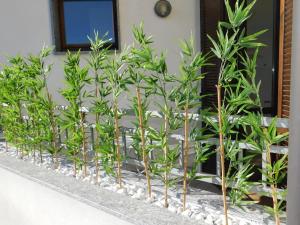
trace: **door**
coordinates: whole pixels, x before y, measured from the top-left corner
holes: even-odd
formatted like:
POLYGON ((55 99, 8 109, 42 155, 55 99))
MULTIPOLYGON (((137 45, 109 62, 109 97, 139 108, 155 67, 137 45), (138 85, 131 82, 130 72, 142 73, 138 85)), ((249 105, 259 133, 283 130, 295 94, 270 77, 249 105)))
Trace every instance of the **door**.
MULTIPOLYGON (((253 10, 251 18, 244 25, 247 33, 250 34, 265 29, 269 30, 261 36, 259 41, 266 44, 266 46, 260 50, 257 67, 257 81, 261 81, 261 86, 260 95, 262 102, 264 114, 267 116, 275 116, 277 113, 277 85, 278 49, 279 7, 279 0, 258 0, 253 10)), ((208 34, 216 40, 216 33, 217 25, 220 20, 225 20, 226 16, 224 0, 201 0, 201 48, 204 53, 208 53, 212 45, 207 37, 208 34)), ((216 91, 216 87, 219 70, 219 61, 216 57, 210 61, 216 66, 211 66, 204 68, 203 72, 207 74, 205 78, 202 82, 201 93, 210 95, 204 99, 203 106, 205 108, 215 109, 217 104, 216 91)), ((213 155, 207 162, 202 165, 202 171, 207 173, 216 174, 216 155, 213 155)), ((234 0, 232 0, 232 4, 234 5, 234 0)))
MULTIPOLYGON (((278 56, 278 36, 279 0, 257 0, 256 4, 253 9, 252 16, 245 25, 246 31, 250 34, 266 28, 268 31, 260 37, 260 42, 265 43, 267 47, 261 48, 258 60, 257 71, 257 81, 261 81, 261 86, 260 95, 262 102, 264 112, 266 116, 275 116, 277 113, 277 86, 278 56)), ((210 52, 211 44, 207 36, 208 35, 212 36, 215 40, 218 21, 225 20, 226 14, 224 4, 224 0, 201 0, 201 43, 202 51, 205 53, 210 52)), ((209 94, 209 96, 205 98, 203 104, 204 108, 211 107, 216 105, 216 90, 215 86, 217 82, 219 67, 219 61, 215 58, 211 61, 217 66, 206 67, 204 70, 207 74, 205 79, 203 80, 201 89, 203 94, 209 94)), ((233 5, 235 0, 231 0, 233 5)))

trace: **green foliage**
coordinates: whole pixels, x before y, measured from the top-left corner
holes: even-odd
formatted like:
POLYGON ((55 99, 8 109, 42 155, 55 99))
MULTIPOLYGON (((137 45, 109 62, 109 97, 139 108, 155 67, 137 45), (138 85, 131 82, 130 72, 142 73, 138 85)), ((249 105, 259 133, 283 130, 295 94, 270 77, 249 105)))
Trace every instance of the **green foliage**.
POLYGON ((120 124, 123 114, 119 106, 120 97, 131 87, 135 87, 136 95, 130 100, 136 117, 134 124, 137 129, 133 136, 133 146, 139 156, 143 156, 145 171, 149 171, 151 176, 158 177, 164 185, 165 207, 168 206, 168 189, 177 184, 180 178, 172 173, 177 168, 180 154, 179 144, 174 144, 171 138, 171 134, 178 132, 179 128, 184 128, 184 182, 204 178, 197 175, 197 168, 215 152, 225 157, 222 164, 224 170, 226 160, 228 164, 222 180, 224 199, 226 205, 226 188, 230 186, 229 196, 232 204, 240 206, 251 203, 244 199, 251 193, 253 185, 258 185, 250 181, 254 171, 252 160, 258 154, 266 155, 265 163, 266 167, 260 171, 264 178, 262 181, 266 187, 270 187, 274 205, 270 212, 278 219, 284 204, 278 197, 284 198, 285 192, 278 192, 278 188, 286 177, 287 167, 287 155, 281 156, 274 162, 271 157, 272 147, 287 140, 288 133, 279 133, 276 126, 277 122, 275 117, 267 128, 262 125, 263 118, 262 105, 259 97, 260 83, 256 81, 256 67, 260 47, 265 46, 257 40, 265 30, 252 34, 246 34, 243 24, 249 19, 255 2, 237 1, 234 7, 229 4, 229 0, 225 0, 228 22, 219 22, 216 41, 209 37, 212 43, 211 55, 204 55, 195 50, 193 39, 181 42, 181 53, 180 76, 178 77, 168 72, 165 53, 158 54, 153 47, 152 37, 145 34, 142 24, 133 28, 135 44, 118 55, 110 54, 108 40, 102 39, 95 32, 95 39, 91 39, 91 50, 87 66, 80 66, 80 53, 67 53, 64 68, 66 87, 60 92, 69 105, 59 114, 48 88, 46 81, 53 65, 47 65, 46 61, 52 49, 44 47, 39 54, 26 57, 17 56, 10 59, 8 65, 4 65, 0 75, 0 123, 4 130, 6 140, 22 150, 22 156, 26 153, 35 153, 36 149, 40 149, 40 157, 44 151, 51 154, 57 166, 60 149, 58 141, 58 124, 69 133, 65 143, 66 148, 63 153, 74 163, 74 176, 80 165, 86 168, 89 162, 87 157, 86 115, 89 110, 95 116, 96 139, 93 148, 97 174, 101 166, 107 174, 117 177, 121 188, 121 171, 122 161, 120 137, 120 124), (218 58, 221 64, 218 79, 218 95, 220 102, 217 114, 201 109, 201 101, 204 96, 200 95, 199 84, 206 74, 200 71, 205 66, 210 66, 209 61, 211 57, 218 58), (152 127, 151 120, 155 115, 149 112, 150 107, 160 112, 158 116, 162 122, 159 128, 152 127), (200 118, 204 119, 204 124, 192 123, 192 113, 200 109, 200 118), (210 144, 210 138, 220 136, 220 146, 214 152, 215 145, 210 144), (193 148, 195 155, 190 169, 188 166, 189 148, 193 148), (243 157, 243 146, 246 142, 252 148, 251 153, 243 157), (87 92, 85 87, 91 83, 95 86, 93 92, 87 92), (89 97, 92 107, 88 110, 84 107, 89 97), (155 157, 147 162, 150 152, 155 157), (88 76, 91 71, 92 77, 88 76))
POLYGON ((155 143, 149 147, 160 151, 159 155, 156 159, 152 161, 152 165, 150 165, 150 169, 153 174, 161 178, 165 186, 165 207, 168 207, 167 196, 167 192, 169 187, 174 184, 173 178, 170 178, 170 172, 175 167, 179 154, 179 146, 170 146, 169 137, 171 132, 174 131, 180 127, 180 119, 178 113, 176 114, 171 104, 171 100, 170 91, 168 85, 173 84, 176 80, 175 76, 168 73, 165 53, 163 54, 157 55, 151 45, 153 42, 151 36, 147 37, 143 29, 143 23, 138 27, 134 27, 133 32, 139 48, 133 48, 130 57, 130 61, 140 68, 144 69, 147 73, 142 73, 139 71, 131 71, 131 79, 137 83, 138 87, 141 86, 142 80, 144 83, 143 88, 145 91, 144 95, 147 97, 155 92, 155 95, 160 97, 161 103, 155 102, 158 109, 163 115, 163 124, 158 131, 148 126, 147 131, 148 137, 153 139, 155 143))
POLYGON ((125 66, 124 56, 127 52, 125 51, 118 56, 116 55, 108 59, 107 64, 104 70, 105 75, 107 80, 107 85, 111 93, 112 100, 111 101, 109 116, 110 116, 109 120, 110 120, 114 127, 114 137, 113 135, 114 142, 114 146, 111 159, 115 160, 117 161, 113 162, 117 164, 117 170, 116 174, 120 189, 122 186, 121 172, 122 160, 121 150, 120 137, 120 130, 119 121, 122 117, 122 113, 119 109, 118 99, 123 92, 127 90, 127 87, 130 81, 127 75, 127 70, 125 66))
POLYGON ((249 179, 253 172, 251 164, 251 160, 255 153, 267 153, 266 171, 261 171, 267 178, 266 183, 271 186, 274 205, 274 213, 276 214, 279 208, 277 202, 277 185, 285 175, 286 162, 284 156, 272 165, 270 151, 271 145, 276 144, 286 139, 287 134, 277 135, 276 120, 275 118, 268 128, 262 128, 262 121, 263 117, 262 110, 262 106, 259 97, 259 93, 260 83, 256 83, 256 66, 259 49, 263 44, 257 41, 260 35, 267 31, 263 30, 253 34, 246 35, 245 30, 242 26, 250 17, 255 0, 248 4, 244 1, 237 1, 234 8, 231 7, 228 0, 225 0, 228 22, 220 22, 218 26, 217 37, 216 41, 209 37, 213 45, 212 52, 221 61, 221 67, 218 82, 218 86, 222 89, 223 97, 219 109, 222 127, 220 127, 212 118, 206 118, 208 123, 214 128, 215 132, 223 135, 225 154, 225 158, 229 160, 225 185, 229 185, 233 186, 230 193, 231 201, 235 204, 244 204, 243 198, 250 192, 252 185, 249 179), (253 148, 253 154, 247 157, 238 157, 242 150, 239 144, 250 143, 253 148), (254 47, 254 53, 251 57, 247 50, 254 47), (237 63, 241 62, 242 66, 237 63))
POLYGON ((53 154, 54 150, 49 144, 53 138, 52 139, 53 133, 50 129, 50 118, 48 115, 50 109, 55 107, 53 101, 49 101, 46 85, 46 75, 51 71, 51 65, 45 65, 45 61, 52 49, 44 47, 38 55, 31 55, 27 58, 17 57, 10 59, 10 65, 6 65, 2 73, 1 81, 4 87, 1 91, 1 102, 8 107, 3 107, 2 113, 2 125, 5 129, 6 139, 11 142, 22 148, 22 152, 27 151, 33 151, 35 156, 35 149, 39 146, 41 158, 42 161, 42 150, 44 149, 53 154), (23 115, 27 115, 25 120, 23 115), (22 108, 26 105, 25 110, 22 108))
POLYGON ((101 164, 107 174, 115 175, 113 167, 116 160, 113 148, 113 142, 114 130, 112 116, 109 105, 109 101, 107 98, 111 93, 111 86, 106 85, 107 81, 107 77, 104 70, 108 67, 107 62, 108 64, 109 52, 108 47, 106 47, 108 41, 99 38, 98 33, 95 33, 95 39, 90 39, 91 45, 91 51, 89 59, 89 66, 93 72, 94 88, 95 86, 94 93, 90 95, 93 96, 91 111, 95 116, 95 124, 96 136, 95 143, 93 149, 95 152, 95 160, 97 175, 96 175, 98 180, 99 162, 101 160, 101 164))
POLYGON ((23 82, 24 80, 24 72, 26 64, 24 60, 21 56, 17 56, 9 59, 9 65, 5 65, 1 74, 1 100, 2 104, 1 111, 1 123, 5 130, 5 136, 7 140, 12 142, 18 147, 16 148, 20 148, 25 145, 26 139, 26 123, 22 116, 22 103, 24 100, 25 86, 23 82))
POLYGON ((68 105, 66 109, 62 111, 61 125, 63 129, 68 129, 69 133, 69 137, 66 141, 66 153, 70 160, 71 159, 74 164, 74 175, 76 175, 77 165, 83 163, 80 156, 80 152, 81 147, 85 140, 84 126, 84 122, 82 118, 83 113, 85 113, 85 109, 83 106, 84 97, 85 99, 87 97, 87 93, 85 90, 85 85, 91 83, 91 79, 88 75, 88 67, 80 67, 80 53, 79 51, 76 53, 72 53, 68 52, 66 58, 64 70, 65 72, 65 77, 66 87, 61 92, 61 93, 68 103, 68 105))
POLYGON ((252 174, 251 160, 255 155, 240 158, 239 154, 244 150, 239 146, 245 139, 249 140, 248 135, 248 131, 243 124, 242 118, 250 114, 254 110, 261 108, 260 102, 258 94, 260 85, 256 84, 255 77, 256 74, 255 69, 258 52, 258 48, 264 45, 256 41, 258 37, 266 31, 261 31, 254 34, 246 35, 244 28, 242 28, 243 23, 249 19, 251 15, 251 10, 256 2, 254 1, 246 5, 245 1, 237 1, 233 9, 227 0, 225 2, 229 22, 220 22, 218 26, 217 37, 216 41, 209 37, 213 45, 212 52, 220 60, 221 64, 218 82, 218 86, 222 88, 223 97, 221 100, 221 105, 219 109, 221 118, 222 127, 219 127, 219 124, 211 118, 206 118, 207 123, 211 125, 217 134, 220 132, 223 136, 225 157, 229 162, 225 179, 225 186, 229 185, 233 186, 230 196, 233 204, 243 204, 243 198, 250 192, 252 185, 249 179, 252 174), (248 54, 247 49, 253 48, 256 50, 252 59, 248 54), (239 66, 237 62, 243 62, 243 66, 239 66))

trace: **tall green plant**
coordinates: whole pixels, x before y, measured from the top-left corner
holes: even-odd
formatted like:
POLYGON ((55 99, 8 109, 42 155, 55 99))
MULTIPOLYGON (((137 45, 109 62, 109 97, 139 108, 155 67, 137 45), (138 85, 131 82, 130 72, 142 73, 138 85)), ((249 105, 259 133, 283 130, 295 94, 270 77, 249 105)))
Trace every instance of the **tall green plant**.
POLYGON ((26 99, 25 102, 27 111, 29 118, 29 130, 28 132, 32 134, 30 139, 32 143, 32 147, 35 156, 35 149, 38 148, 40 152, 40 158, 41 162, 43 161, 42 154, 43 149, 46 149, 51 155, 56 168, 58 164, 58 159, 57 155, 58 149, 56 138, 57 140, 57 119, 54 113, 55 105, 49 92, 47 84, 47 76, 51 69, 51 65, 46 65, 45 61, 51 52, 51 48, 43 47, 38 55, 30 55, 27 60, 26 68, 24 72, 26 78, 24 82, 26 89, 25 95, 26 99))
MULTIPOLYGON (((202 96, 199 95, 199 82, 204 78, 204 74, 201 72, 201 68, 207 65, 208 57, 196 51, 194 45, 194 41, 192 37, 189 41, 182 41, 181 46, 181 51, 182 61, 180 67, 180 77, 178 80, 179 85, 174 90, 172 94, 176 102, 177 107, 183 111, 184 131, 184 148, 183 157, 184 161, 183 165, 184 169, 183 182, 183 211, 187 210, 186 209, 186 199, 188 186, 189 176, 188 166, 189 164, 189 154, 191 146, 190 142, 192 137, 190 133, 191 129, 190 124, 191 115, 189 114, 195 112, 195 108, 201 106, 201 100, 202 96)), ((195 162, 199 163, 206 158, 204 152, 202 152, 201 157, 198 157, 195 162)), ((195 144, 195 149, 199 150, 195 144)), ((200 156, 200 154, 196 155, 200 156)))
POLYGON ((52 69, 52 65, 47 65, 46 62, 47 57, 52 53, 52 49, 47 47, 43 47, 38 57, 37 63, 39 72, 41 77, 42 83, 43 88, 41 96, 40 107, 43 110, 39 114, 40 119, 43 124, 44 134, 44 139, 47 144, 47 151, 52 155, 52 159, 54 163, 54 167, 57 168, 59 164, 59 158, 58 154, 60 150, 60 147, 58 141, 59 130, 58 129, 58 114, 56 111, 57 106, 53 99, 52 95, 49 90, 48 83, 48 76, 52 69))
POLYGON ((69 104, 66 110, 62 113, 64 117, 62 121, 63 128, 68 129, 70 134, 68 140, 66 141, 67 149, 67 154, 73 162, 74 168, 74 177, 77 174, 78 164, 83 165, 84 176, 88 175, 87 174, 87 150, 86 146, 85 123, 85 116, 86 110, 83 106, 83 101, 87 94, 84 89, 86 84, 89 84, 91 80, 88 75, 88 67, 80 68, 80 51, 73 54, 68 51, 64 69, 65 73, 65 79, 66 85, 65 89, 60 92, 68 102, 69 104), (82 148, 82 159, 80 156, 81 150, 82 148))
POLYGON ((118 100, 123 91, 127 89, 129 82, 127 75, 127 71, 125 67, 124 57, 122 53, 120 56, 115 55, 115 57, 109 59, 107 65, 105 69, 105 75, 107 79, 107 84, 112 93, 111 96, 112 96, 111 115, 113 116, 114 124, 114 142, 115 140, 114 146, 116 151, 117 169, 116 176, 117 174, 117 181, 120 189, 122 186, 122 171, 121 173, 122 163, 121 149, 120 138, 120 128, 119 121, 122 115, 119 109, 119 104, 118 100))
MULTIPOLYGON (((95 155, 94 159, 95 163, 96 176, 95 183, 99 183, 99 178, 100 166, 99 161, 105 158, 104 155, 109 155, 104 153, 110 152, 109 148, 112 148, 109 138, 107 138, 105 134, 105 129, 109 128, 109 124, 104 122, 106 117, 108 118, 107 114, 109 114, 108 100, 105 98, 111 94, 110 88, 106 84, 107 78, 104 72, 107 63, 109 51, 108 44, 108 40, 103 40, 99 38, 98 33, 95 33, 95 39, 90 39, 91 47, 91 51, 89 59, 89 65, 93 73, 94 87, 94 99, 92 109, 92 111, 95 115, 95 126, 96 134, 94 147, 95 155)), ((103 160, 103 162, 109 162, 109 160, 103 160)), ((109 168, 106 165, 105 168, 109 168)))
POLYGON ((147 84, 147 92, 156 94, 162 102, 161 104, 156 102, 156 105, 163 115, 163 124, 158 131, 154 129, 148 128, 148 132, 149 138, 156 142, 151 148, 161 149, 163 154, 160 154, 153 165, 151 165, 151 171, 153 173, 161 178, 164 184, 164 206, 168 208, 168 190, 170 186, 175 184, 175 179, 170 178, 170 171, 174 168, 179 155, 179 145, 174 146, 170 146, 170 133, 178 129, 180 122, 179 116, 175 113, 170 96, 171 92, 169 85, 176 82, 176 78, 168 72, 165 55, 163 53, 159 56, 155 55, 155 52, 151 45, 151 38, 146 36, 143 30, 143 25, 141 24, 139 28, 135 28, 134 32, 135 38, 142 47, 142 51, 136 49, 135 53, 138 58, 140 67, 145 69, 152 76, 143 76, 144 80, 147 84))
POLYGON ((21 56, 17 56, 9 59, 9 64, 4 66, 1 75, 1 81, 3 85, 1 88, 1 94, 2 108, 2 114, 3 118, 2 120, 2 124, 4 128, 4 133, 7 141, 11 142, 17 146, 17 150, 21 150, 21 157, 25 156, 24 155, 24 147, 26 143, 27 139, 27 127, 26 122, 23 118, 22 106, 25 100, 24 96, 25 92, 24 77, 24 72, 26 65, 24 60, 21 56))
POLYGON ((127 59, 129 64, 129 68, 130 78, 135 87, 135 96, 133 99, 133 106, 136 116, 138 120, 138 130, 135 139, 138 143, 135 144, 136 149, 140 151, 142 156, 147 184, 148 197, 151 198, 152 192, 151 183, 151 179, 149 161, 149 154, 152 149, 149 140, 147 144, 147 137, 146 132, 149 126, 149 121, 150 115, 146 113, 149 104, 147 99, 151 94, 151 86, 149 89, 149 82, 155 83, 154 79, 151 80, 151 75, 147 74, 148 72, 143 63, 145 61, 143 57, 147 56, 151 50, 150 44, 153 42, 151 37, 147 37, 143 29, 142 25, 139 27, 134 27, 133 32, 135 39, 135 46, 131 48, 130 53, 127 59))
MULTIPOLYGON (((263 124, 264 116, 262 110, 262 106, 260 101, 258 101, 258 105, 259 109, 257 112, 250 113, 245 117, 244 117, 242 122, 248 131, 247 141, 258 154, 267 156, 264 159, 265 167, 259 171, 265 179, 262 180, 262 183, 271 188, 271 195, 273 202, 273 207, 267 207, 267 211, 273 215, 275 220, 276 225, 280 225, 280 217, 284 208, 284 201, 286 193, 286 189, 279 192, 278 187, 286 177, 287 173, 287 153, 275 161, 272 160, 271 149, 271 145, 277 145, 284 141, 288 139, 288 132, 282 133, 278 132, 277 125, 277 118, 273 118, 269 126, 265 128, 263 124)), ((255 85, 256 70, 256 66, 258 54, 258 49, 252 57, 251 57, 246 54, 242 59, 243 64, 245 73, 248 74, 249 79, 252 84, 253 90, 255 90, 253 94, 259 99, 259 84, 255 85)))
POLYGON ((30 55, 26 64, 24 72, 24 83, 25 87, 24 98, 24 103, 27 113, 28 117, 27 124, 27 128, 28 137, 26 145, 27 145, 30 151, 33 151, 34 157, 35 160, 35 152, 38 147, 40 154, 40 158, 41 164, 43 161, 42 136, 41 132, 43 131, 41 121, 39 117, 39 111, 42 109, 38 106, 40 105, 40 100, 41 92, 43 87, 43 83, 40 79, 39 74, 40 76, 39 65, 38 67, 39 58, 30 55))
POLYGON ((223 197, 225 221, 226 225, 228 224, 228 209, 226 197, 227 189, 229 183, 237 183, 241 180, 246 181, 249 176, 249 171, 251 171, 251 167, 249 163, 245 162, 245 158, 240 160, 238 155, 241 150, 239 143, 239 135, 240 121, 238 116, 249 113, 249 110, 257 106, 257 99, 248 98, 253 95, 253 90, 248 78, 241 70, 237 62, 242 59, 241 57, 247 49, 262 46, 262 44, 257 42, 257 38, 265 31, 261 31, 254 34, 246 35, 245 31, 242 27, 243 23, 252 15, 250 13, 255 3, 255 0, 248 4, 244 1, 237 1, 234 8, 231 7, 229 1, 225 0, 225 4, 228 18, 228 22, 220 22, 218 26, 217 35, 217 42, 209 37, 213 45, 212 52, 220 61, 220 68, 217 87, 217 110, 218 124, 210 122, 219 134, 219 147, 218 151, 220 156, 221 172, 221 180, 223 197), (229 159, 229 165, 226 173, 225 164, 225 159, 229 159), (242 165, 244 168, 240 169, 242 165), (242 172, 244 174, 237 174, 242 172))

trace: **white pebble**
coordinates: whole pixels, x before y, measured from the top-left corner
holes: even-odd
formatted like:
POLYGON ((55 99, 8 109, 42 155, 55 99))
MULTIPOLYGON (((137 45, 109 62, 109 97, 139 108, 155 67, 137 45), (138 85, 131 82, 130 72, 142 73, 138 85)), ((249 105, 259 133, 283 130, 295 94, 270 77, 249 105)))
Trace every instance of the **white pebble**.
POLYGON ((213 224, 214 219, 213 218, 211 215, 207 215, 206 220, 205 218, 205 223, 209 224, 213 224))
POLYGON ((122 188, 116 191, 118 192, 116 193, 121 194, 126 194, 126 189, 122 188))
POLYGON ((169 205, 168 210, 174 213, 177 213, 177 207, 173 206, 174 205, 169 205))
POLYGON ((206 215, 202 213, 197 214, 195 215, 195 219, 198 220, 202 221, 206 219, 206 215))
POLYGON ((191 217, 192 213, 191 210, 188 209, 182 212, 183 217, 184 216, 187 217, 191 217))

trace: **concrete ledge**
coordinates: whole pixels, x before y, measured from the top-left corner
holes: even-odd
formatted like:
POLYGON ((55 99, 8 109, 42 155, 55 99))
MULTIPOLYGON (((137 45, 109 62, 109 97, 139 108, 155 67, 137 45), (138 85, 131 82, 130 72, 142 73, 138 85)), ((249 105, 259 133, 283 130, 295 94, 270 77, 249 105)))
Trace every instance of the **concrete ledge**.
POLYGON ((0 223, 6 225, 95 225, 128 225, 132 224, 141 225, 174 225, 197 224, 196 222, 172 213, 165 209, 153 206, 142 201, 137 200, 102 189, 98 186, 87 184, 54 172, 14 158, 1 153, 0 158, 0 223))

